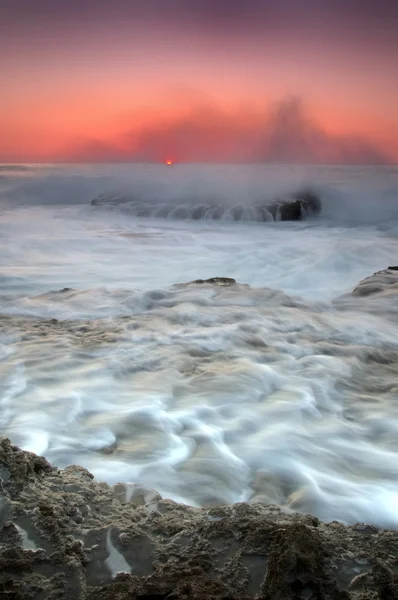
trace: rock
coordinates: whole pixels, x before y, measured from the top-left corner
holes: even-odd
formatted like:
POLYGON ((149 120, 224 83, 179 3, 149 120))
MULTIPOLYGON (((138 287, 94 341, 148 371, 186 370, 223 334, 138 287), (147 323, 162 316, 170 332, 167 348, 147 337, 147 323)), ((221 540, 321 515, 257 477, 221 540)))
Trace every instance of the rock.
POLYGON ((319 214, 321 210, 321 201, 316 195, 311 192, 300 192, 293 195, 293 199, 276 202, 264 206, 273 216, 274 220, 289 221, 295 221, 304 219, 306 216, 319 214))
POLYGON ((361 281, 352 292, 352 296, 369 296, 373 294, 378 294, 386 292, 398 292, 398 267, 390 266, 388 268, 377 272, 361 281))
POLYGON ((301 190, 288 195, 286 197, 267 200, 255 205, 244 203, 233 206, 226 204, 219 204, 214 202, 193 204, 186 202, 170 204, 155 198, 144 200, 138 196, 128 195, 106 194, 92 200, 91 205, 97 207, 104 207, 110 209, 119 207, 137 217, 152 218, 171 218, 175 219, 253 221, 262 222, 275 220, 290 221, 302 220, 308 216, 320 214, 321 208, 321 200, 312 190, 301 190))
POLYGON ((302 597, 306 598, 311 597, 321 600, 346 600, 350 598, 347 592, 338 589, 336 582, 330 579, 326 572, 322 544, 318 532, 307 526, 300 523, 294 523, 278 531, 271 547, 267 575, 262 586, 263 600, 294 600, 302 597))
POLYGON ((308 212, 312 213, 317 214, 321 211, 321 207, 322 207, 320 198, 314 193, 310 191, 302 191, 292 195, 297 199, 295 200, 300 202, 303 209, 308 212))
POLYGON ((286 514, 274 505, 240 503, 230 506, 199 509, 162 499, 157 492, 139 484, 118 484, 112 488, 95 480, 85 468, 74 466, 61 470, 54 468, 43 458, 20 450, 4 438, 0 438, 1 505, 0 534, 0 596, 9 599, 42 598, 80 600, 205 600, 296 600, 300 599, 339 600, 396 599, 398 595, 396 568, 398 557, 398 533, 360 524, 350 527, 338 523, 326 524, 308 515, 286 514))
POLYGON ((398 597, 398 575, 380 561, 377 561, 372 570, 372 574, 374 583, 378 592, 378 597, 383 600, 396 600, 398 597))
POLYGON ((210 278, 205 280, 201 279, 195 280, 189 283, 198 284, 208 284, 222 286, 230 286, 236 284, 236 280, 232 278, 222 277, 213 277, 215 278, 210 278))
POLYGON ((24 486, 28 483, 30 479, 41 475, 45 472, 51 472, 53 468, 43 457, 39 457, 33 453, 20 451, 20 449, 12 445, 8 439, 4 438, 0 438, 0 467, 6 470, 7 475, 3 477, 3 485, 14 487, 24 486))

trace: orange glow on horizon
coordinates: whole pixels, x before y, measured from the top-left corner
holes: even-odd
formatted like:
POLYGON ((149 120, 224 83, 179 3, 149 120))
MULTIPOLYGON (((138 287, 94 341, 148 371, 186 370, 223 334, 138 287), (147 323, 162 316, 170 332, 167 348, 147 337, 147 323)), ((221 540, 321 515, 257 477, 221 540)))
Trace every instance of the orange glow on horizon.
POLYGON ((272 132, 269 123, 277 105, 285 104, 291 95, 302 97, 305 113, 301 121, 292 113, 278 118, 277 157, 282 159, 280 145, 290 147, 298 156, 302 148, 303 160, 343 162, 355 153, 355 160, 376 158, 378 153, 398 162, 398 131, 395 100, 398 92, 398 85, 382 55, 357 54, 357 46, 344 45, 333 52, 314 52, 318 47, 316 39, 297 46, 295 37, 278 37, 278 47, 283 48, 275 61, 271 49, 276 40, 226 37, 221 49, 204 43, 205 37, 181 34, 178 44, 164 33, 158 36, 146 32, 142 38, 123 41, 123 47, 89 36, 85 41, 85 60, 77 61, 70 44, 64 43, 61 55, 46 51, 45 55, 8 53, 1 99, 0 161, 115 162, 129 160, 156 162, 170 166, 178 162, 228 162, 267 160, 272 132), (146 60, 130 61, 144 47, 146 60), (101 70, 97 68, 92 56, 101 61, 101 70), (292 56, 299 68, 291 70, 292 56), (355 61, 347 60, 346 52, 353 54, 355 61), (357 59, 368 68, 358 68, 357 59), (160 38, 164 43, 160 60, 160 38), (289 124, 285 116, 296 119, 289 124))
POLYGON ((354 9, 355 2, 321 2, 289 0, 277 4, 256 0, 220 2, 185 0, 139 2, 96 0, 94 13, 90 2, 40 0, 36 2, 8 2, 1 20, 0 48, 2 84, 0 100, 0 162, 95 162, 142 161, 168 165, 199 161, 217 162, 271 160, 302 156, 303 160, 340 161, 391 159, 398 163, 398 123, 396 109, 398 86, 396 71, 398 13, 393 2, 383 2, 380 11, 371 11, 365 1, 363 10, 354 9), (284 108, 292 96, 302 98, 304 112, 284 108))

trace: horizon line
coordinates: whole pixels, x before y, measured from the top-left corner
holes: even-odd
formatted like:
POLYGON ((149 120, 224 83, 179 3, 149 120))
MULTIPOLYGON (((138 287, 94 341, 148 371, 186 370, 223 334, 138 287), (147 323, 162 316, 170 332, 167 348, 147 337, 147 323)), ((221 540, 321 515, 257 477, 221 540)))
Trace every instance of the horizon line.
POLYGON ((10 162, 6 161, 0 161, 0 166, 24 166, 47 165, 73 165, 77 166, 92 165, 155 165, 172 167, 190 165, 225 166, 279 166, 334 167, 387 167, 392 168, 398 167, 398 163, 381 162, 377 163, 357 163, 351 162, 345 163, 301 162, 254 161, 250 162, 236 161, 224 161, 220 162, 210 161, 173 161, 172 165, 168 165, 165 161, 138 161, 134 160, 104 161, 97 160, 89 161, 46 161, 14 161, 10 162))

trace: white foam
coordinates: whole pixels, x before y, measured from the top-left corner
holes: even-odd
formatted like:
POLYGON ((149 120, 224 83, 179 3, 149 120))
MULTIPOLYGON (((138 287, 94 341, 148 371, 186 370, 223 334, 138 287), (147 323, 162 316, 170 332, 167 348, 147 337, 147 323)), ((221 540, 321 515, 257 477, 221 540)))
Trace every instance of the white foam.
POLYGON ((15 526, 20 534, 22 542, 22 548, 26 550, 32 550, 34 551, 39 550, 37 547, 35 542, 29 538, 28 533, 21 527, 17 524, 15 524, 15 526))
POLYGON ((119 573, 124 573, 131 574, 131 567, 127 562, 122 554, 116 549, 111 540, 111 528, 109 528, 107 534, 106 541, 106 545, 108 553, 108 558, 104 561, 111 574, 113 578, 119 573))
MULTIPOLYGON (((394 292, 382 295, 380 307, 364 298, 338 297, 371 273, 396 262, 398 242, 390 212, 382 213, 384 186, 398 190, 397 171, 319 170, 315 183, 325 190, 336 179, 336 190, 326 200, 326 218, 302 224, 150 220, 130 216, 118 208, 106 212, 85 205, 62 206, 54 202, 54 193, 60 185, 63 199, 85 188, 85 202, 101 190, 108 173, 43 169, 31 182, 32 172, 19 176, 14 194, 25 194, 26 206, 10 208, 0 215, 0 232, 4 250, 0 257, 2 331, 0 356, 2 433, 24 448, 46 456, 57 465, 80 464, 108 483, 139 482, 158 491, 162 496, 198 506, 247 500, 279 503, 287 510, 311 512, 322 518, 372 522, 398 528, 397 487, 398 447, 396 301, 394 292), (232 277, 250 286, 219 287, 200 284, 185 287, 172 284, 220 275, 232 277), (365 222, 354 224, 354 214, 365 207, 365 222), (372 205, 368 198, 378 193, 372 205)), ((180 197, 190 189, 192 172, 173 170, 173 190, 165 184, 166 173, 134 167, 128 175, 122 168, 116 177, 146 190, 164 185, 164 200, 173 203, 172 191, 178 188, 180 197)), ((216 189, 220 196, 231 190, 231 206, 241 201, 249 179, 230 170, 226 174, 203 170, 210 177, 204 194, 216 189)), ((270 180, 270 171, 256 172, 255 196, 268 184, 271 195, 286 184, 270 180)), ((290 187, 304 181, 303 173, 293 176, 290 187)))

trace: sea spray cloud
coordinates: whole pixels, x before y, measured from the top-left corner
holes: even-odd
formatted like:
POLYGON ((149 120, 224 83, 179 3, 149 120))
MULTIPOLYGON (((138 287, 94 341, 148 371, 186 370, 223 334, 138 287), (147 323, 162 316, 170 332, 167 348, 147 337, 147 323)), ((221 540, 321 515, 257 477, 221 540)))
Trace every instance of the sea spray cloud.
POLYGON ((240 162, 244 163, 269 162, 313 164, 390 164, 390 158, 375 145, 359 136, 347 134, 340 136, 327 133, 310 114, 301 98, 297 96, 289 96, 274 104, 268 110, 258 111, 248 108, 233 113, 225 111, 215 104, 207 103, 192 108, 179 118, 158 123, 152 127, 136 128, 125 133, 116 140, 76 140, 59 156, 69 160, 117 161, 162 162, 171 159, 176 162, 240 162))
POLYGON ((253 155, 253 159, 268 162, 317 163, 347 163, 369 164, 389 163, 388 157, 379 150, 373 144, 354 135, 336 136, 326 133, 309 114, 300 98, 296 96, 291 96, 274 105, 272 109, 263 133, 262 145, 258 147, 253 155))

